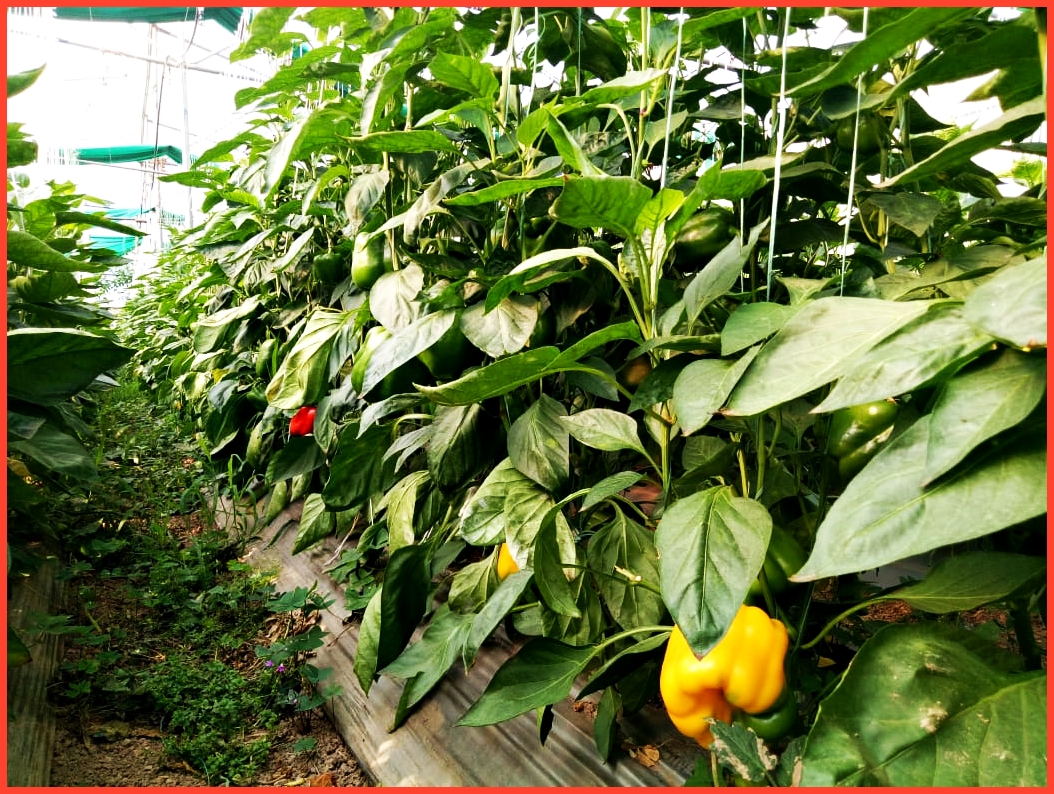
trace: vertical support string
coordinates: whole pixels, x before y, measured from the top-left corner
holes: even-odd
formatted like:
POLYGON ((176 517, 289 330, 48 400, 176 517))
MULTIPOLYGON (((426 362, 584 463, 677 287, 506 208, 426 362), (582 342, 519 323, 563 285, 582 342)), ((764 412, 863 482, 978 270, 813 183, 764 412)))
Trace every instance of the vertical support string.
POLYGON ((771 294, 771 288, 776 230, 777 211, 779 204, 779 195, 782 159, 786 122, 786 114, 788 102, 786 95, 787 52, 787 42, 790 32, 791 10, 788 6, 785 10, 784 30, 781 45, 781 56, 782 60, 780 80, 780 90, 778 104, 778 120, 775 161, 773 195, 772 201, 767 259, 766 288, 766 300, 771 294))
MULTIPOLYGON (((855 179, 857 167, 857 150, 859 137, 861 101, 861 95, 863 84, 863 72, 857 76, 857 90, 852 149, 846 210, 845 224, 842 248, 839 295, 843 295, 848 259, 849 233, 855 198, 855 179)), ((868 7, 864 7, 862 21, 862 34, 865 41, 867 37, 868 21, 868 7)))
POLYGON ((672 124, 673 108, 676 91, 676 84, 682 49, 682 38, 684 19, 683 7, 678 10, 678 22, 677 43, 668 96, 663 156, 661 166, 659 183, 662 190, 666 185, 668 162, 672 124))

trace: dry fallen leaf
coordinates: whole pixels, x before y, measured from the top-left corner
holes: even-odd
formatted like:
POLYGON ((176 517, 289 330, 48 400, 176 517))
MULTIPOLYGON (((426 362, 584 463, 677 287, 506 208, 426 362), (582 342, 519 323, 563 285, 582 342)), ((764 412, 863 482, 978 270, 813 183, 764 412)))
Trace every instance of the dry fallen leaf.
POLYGON ((334 787, 334 776, 330 771, 311 778, 310 783, 310 787, 334 787))
POLYGON ((623 749, 626 749, 631 757, 646 767, 650 768, 654 766, 659 762, 661 755, 658 749, 652 745, 638 746, 627 743, 623 743, 623 749))

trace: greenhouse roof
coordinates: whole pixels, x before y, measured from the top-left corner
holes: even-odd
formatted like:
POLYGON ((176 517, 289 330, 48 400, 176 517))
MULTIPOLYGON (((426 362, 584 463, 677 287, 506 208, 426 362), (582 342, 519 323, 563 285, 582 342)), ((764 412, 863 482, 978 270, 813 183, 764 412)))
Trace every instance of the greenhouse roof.
MULTIPOLYGON (((169 22, 192 21, 195 17, 196 7, 141 7, 55 7, 55 17, 62 19, 96 21, 141 22, 160 23, 169 22)), ((232 33, 236 31, 242 16, 242 7, 205 7, 203 11, 203 18, 213 20, 232 33)))

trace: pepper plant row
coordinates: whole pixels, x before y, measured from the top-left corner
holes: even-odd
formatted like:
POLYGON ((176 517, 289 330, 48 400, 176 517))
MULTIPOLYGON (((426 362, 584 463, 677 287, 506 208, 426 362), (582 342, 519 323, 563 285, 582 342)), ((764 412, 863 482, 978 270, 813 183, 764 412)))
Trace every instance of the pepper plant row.
POLYGON ((833 11, 858 37, 847 47, 780 47, 783 35, 821 28, 823 9, 630 9, 613 19, 585 9, 262 8, 236 57, 268 51, 281 63, 272 79, 235 97, 256 115, 243 133, 203 153, 191 170, 165 179, 207 190, 207 220, 184 236, 170 258, 201 262, 189 282, 156 274, 124 318, 142 373, 165 398, 196 412, 214 453, 242 481, 261 476, 270 490, 270 514, 303 499, 296 549, 347 536, 370 580, 348 590, 362 610, 355 672, 365 692, 382 674, 406 681, 394 726, 401 725, 453 665, 471 665, 486 637, 502 626, 523 642, 458 724, 485 726, 537 710, 542 742, 553 703, 598 692, 597 750, 610 758, 621 723, 660 693, 674 724, 714 750, 714 774, 782 784, 1007 784, 1041 780, 1044 759, 1002 750, 1044 745, 1045 680, 1029 621, 1041 606, 1045 565, 1046 197, 1042 178, 1005 198, 998 176, 970 159, 998 146, 1028 157, 1043 148, 1027 142, 1044 118, 1036 15, 975 8, 893 8, 833 11), (990 72, 998 75, 976 93, 1001 104, 996 120, 965 131, 927 114, 915 96, 930 86, 990 72), (956 615, 988 604, 1009 610, 1021 652, 1008 654, 957 625, 956 615), (920 554, 939 561, 923 580, 883 591, 859 575, 920 554), (920 621, 877 628, 859 613, 882 600, 906 601, 920 621), (957 750, 933 760, 934 742, 957 750))

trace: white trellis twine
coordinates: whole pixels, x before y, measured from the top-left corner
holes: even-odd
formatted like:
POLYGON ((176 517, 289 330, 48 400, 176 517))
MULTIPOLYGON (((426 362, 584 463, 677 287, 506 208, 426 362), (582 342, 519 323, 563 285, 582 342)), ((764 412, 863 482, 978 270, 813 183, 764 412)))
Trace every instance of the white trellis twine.
MULTIPOLYGON (((851 158, 848 192, 842 249, 839 295, 843 295, 848 258, 849 232, 854 202, 855 184, 855 178, 857 167, 857 149, 859 136, 861 101, 861 95, 863 84, 863 72, 857 76, 857 85, 856 106, 854 116, 853 144, 851 158)), ((866 40, 868 24, 868 7, 863 7, 862 32, 864 40, 866 40)))
POLYGON ((682 47, 682 38, 684 19, 683 7, 678 10, 678 21, 677 40, 674 63, 671 72, 671 79, 669 87, 664 142, 664 150, 661 164, 659 184, 661 190, 666 184, 668 161, 672 123, 674 98, 676 91, 677 74, 680 62, 682 47))
POLYGON ((778 124, 777 131, 773 194, 770 223, 768 254, 767 252, 766 296, 771 295, 771 286, 776 235, 776 222, 780 188, 782 158, 786 123, 786 113, 789 102, 786 97, 787 48, 787 40, 790 34, 790 25, 791 9, 786 7, 783 36, 781 42, 781 67, 779 100, 777 104, 778 112, 778 124))

